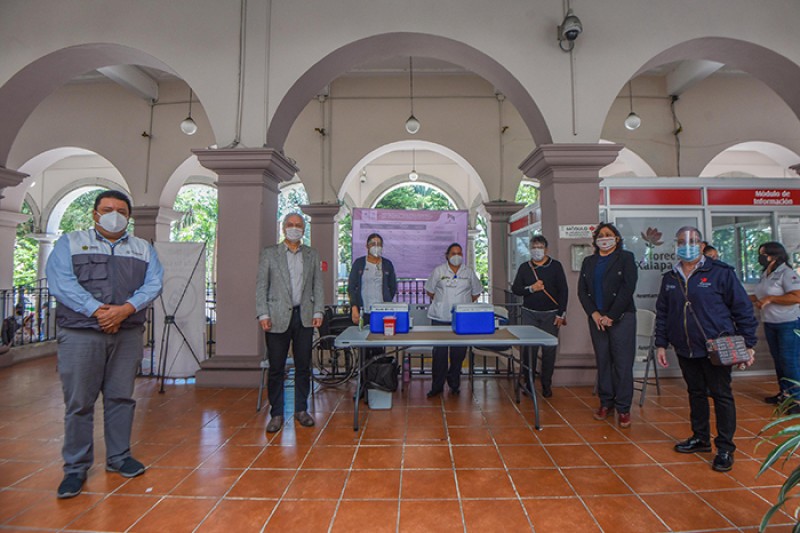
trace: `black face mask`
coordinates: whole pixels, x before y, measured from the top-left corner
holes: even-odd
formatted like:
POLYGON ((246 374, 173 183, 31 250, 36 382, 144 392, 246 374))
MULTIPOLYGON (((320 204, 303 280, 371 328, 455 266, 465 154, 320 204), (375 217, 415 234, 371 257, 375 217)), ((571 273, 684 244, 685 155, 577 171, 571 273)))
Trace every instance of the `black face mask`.
POLYGON ((758 261, 760 265, 764 268, 767 268, 771 262, 768 258, 768 256, 764 254, 760 254, 758 257, 758 261))

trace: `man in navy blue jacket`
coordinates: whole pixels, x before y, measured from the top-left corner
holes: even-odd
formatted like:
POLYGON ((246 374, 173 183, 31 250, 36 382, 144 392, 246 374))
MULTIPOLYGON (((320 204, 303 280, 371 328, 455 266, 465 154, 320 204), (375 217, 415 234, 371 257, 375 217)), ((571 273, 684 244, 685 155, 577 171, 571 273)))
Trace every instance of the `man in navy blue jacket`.
POLYGON ((667 367, 666 348, 671 344, 675 350, 689 392, 691 425, 693 433, 690 438, 675 445, 675 451, 682 453, 710 452, 710 415, 708 393, 714 399, 717 433, 715 440, 717 454, 712 464, 714 470, 723 472, 732 469, 736 423, 736 412, 731 386, 731 367, 711 365, 705 342, 725 334, 743 335, 751 357, 746 367, 754 362, 753 348, 757 341, 756 335, 757 321, 754 315, 752 303, 731 266, 704 256, 700 251, 701 234, 696 227, 683 227, 676 233, 676 254, 680 260, 672 269, 664 274, 656 306, 655 343, 659 362, 663 367, 667 367))

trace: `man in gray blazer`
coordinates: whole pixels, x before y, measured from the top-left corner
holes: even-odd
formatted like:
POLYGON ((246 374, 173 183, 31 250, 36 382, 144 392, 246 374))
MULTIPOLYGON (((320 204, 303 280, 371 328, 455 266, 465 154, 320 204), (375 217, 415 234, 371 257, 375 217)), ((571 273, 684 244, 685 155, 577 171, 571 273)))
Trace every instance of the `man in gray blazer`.
POLYGON ((261 253, 256 292, 256 309, 259 322, 266 335, 269 364, 268 391, 271 418, 266 431, 273 433, 281 429, 284 419, 284 375, 290 342, 292 346, 295 368, 295 396, 294 415, 299 424, 310 428, 315 422, 307 411, 307 399, 310 391, 312 330, 322 324, 324 298, 319 255, 316 250, 301 244, 306 222, 298 213, 290 213, 284 217, 282 225, 285 240, 278 244, 266 247, 261 253))

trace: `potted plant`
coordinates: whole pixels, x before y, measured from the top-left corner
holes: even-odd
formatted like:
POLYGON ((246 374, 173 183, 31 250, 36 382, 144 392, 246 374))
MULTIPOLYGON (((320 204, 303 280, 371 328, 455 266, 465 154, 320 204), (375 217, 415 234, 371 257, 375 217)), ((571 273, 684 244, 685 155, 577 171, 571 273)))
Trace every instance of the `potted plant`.
MULTIPOLYGON (((767 455, 756 477, 761 475, 782 458, 783 465, 793 456, 800 446, 800 414, 789 415, 785 414, 795 401, 790 396, 775 410, 779 417, 763 427, 759 434, 761 436, 776 428, 782 428, 776 433, 766 438, 766 442, 775 442, 778 444, 767 455)), ((800 464, 792 470, 779 490, 777 501, 765 514, 759 527, 760 532, 764 531, 774 514, 782 508, 791 499, 799 497, 790 493, 800 482, 800 464)), ((795 523, 792 529, 792 533, 800 533, 800 521, 798 517, 799 506, 790 515, 794 517, 795 523)), ((797 387, 800 383, 793 382, 797 387)))

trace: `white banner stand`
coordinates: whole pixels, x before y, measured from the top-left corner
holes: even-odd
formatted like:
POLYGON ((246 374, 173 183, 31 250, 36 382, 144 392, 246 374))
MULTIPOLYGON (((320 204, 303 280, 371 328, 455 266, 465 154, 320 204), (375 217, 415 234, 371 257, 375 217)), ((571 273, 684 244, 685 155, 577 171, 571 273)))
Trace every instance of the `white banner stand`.
POLYGON ((161 380, 160 392, 164 392, 164 381, 165 377, 178 378, 185 378, 194 376, 205 356, 206 332, 205 301, 206 294, 205 273, 205 243, 187 243, 157 242, 153 244, 164 269, 164 277, 162 294, 154 304, 154 315, 155 345, 159 347, 158 358, 158 375, 161 380))

